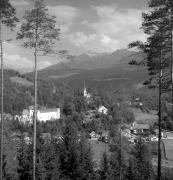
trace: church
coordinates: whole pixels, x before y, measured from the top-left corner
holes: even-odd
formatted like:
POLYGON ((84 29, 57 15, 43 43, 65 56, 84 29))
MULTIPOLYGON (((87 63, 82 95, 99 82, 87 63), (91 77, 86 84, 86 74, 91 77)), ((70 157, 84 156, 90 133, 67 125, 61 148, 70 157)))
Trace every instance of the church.
POLYGON ((87 89, 84 82, 84 86, 83 95, 86 99, 89 104, 91 98, 91 94, 87 92, 87 89))

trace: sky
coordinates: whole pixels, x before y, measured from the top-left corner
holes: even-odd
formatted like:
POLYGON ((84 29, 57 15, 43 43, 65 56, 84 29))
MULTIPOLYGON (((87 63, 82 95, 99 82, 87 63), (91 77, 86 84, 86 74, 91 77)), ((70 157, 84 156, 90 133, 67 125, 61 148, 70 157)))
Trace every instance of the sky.
MULTIPOLYGON (((57 45, 57 49, 67 50, 69 54, 76 55, 84 53, 89 51, 93 51, 99 53, 108 52, 112 52, 118 49, 127 48, 127 44, 135 40, 139 40, 146 41, 146 36, 140 28, 142 23, 141 13, 147 9, 147 0, 45 0, 45 4, 46 4, 50 14, 56 16, 57 23, 57 27, 61 28, 60 40, 57 45)), ((20 30, 21 22, 19 22, 14 32, 9 31, 5 28, 3 29, 4 45, 4 57, 6 66, 25 71, 32 71, 34 62, 33 59, 33 52, 29 49, 24 49, 21 45, 22 41, 16 41, 16 32, 20 30), (14 39, 9 43, 4 41, 9 38, 14 39)), ((17 12, 17 16, 21 21, 25 11, 31 8, 31 0, 10 0, 11 4, 15 7, 17 12)), ((61 61, 61 57, 40 57, 38 62, 39 68, 43 68, 51 65, 60 61, 61 61)))

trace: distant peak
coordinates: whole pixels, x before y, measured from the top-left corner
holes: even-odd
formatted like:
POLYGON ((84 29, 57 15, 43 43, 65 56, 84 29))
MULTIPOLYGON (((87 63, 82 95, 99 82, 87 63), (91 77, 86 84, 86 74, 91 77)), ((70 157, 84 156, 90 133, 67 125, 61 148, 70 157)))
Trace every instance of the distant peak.
POLYGON ((91 57, 99 55, 101 53, 94 52, 96 51, 89 50, 84 53, 85 54, 91 57))

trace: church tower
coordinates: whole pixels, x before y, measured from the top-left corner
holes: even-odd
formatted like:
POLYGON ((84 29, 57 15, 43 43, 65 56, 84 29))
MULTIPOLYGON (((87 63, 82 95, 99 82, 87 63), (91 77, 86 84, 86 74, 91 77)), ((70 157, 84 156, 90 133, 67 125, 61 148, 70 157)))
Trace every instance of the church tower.
POLYGON ((88 101, 91 97, 90 93, 88 93, 86 88, 85 81, 84 82, 84 88, 83 95, 88 101))
POLYGON ((83 96, 86 97, 88 96, 87 90, 85 84, 85 80, 84 82, 84 87, 83 96))

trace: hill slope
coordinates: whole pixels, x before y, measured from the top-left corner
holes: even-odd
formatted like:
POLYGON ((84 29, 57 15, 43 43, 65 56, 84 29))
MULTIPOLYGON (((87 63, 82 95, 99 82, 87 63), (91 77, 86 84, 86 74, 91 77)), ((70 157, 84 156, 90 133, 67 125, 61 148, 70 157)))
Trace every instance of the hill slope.
MULTIPOLYGON (((4 70, 4 111, 5 113, 9 113, 13 115, 17 113, 17 114, 21 113, 24 108, 28 108, 28 106, 33 105, 34 101, 34 91, 33 80, 28 78, 16 71, 12 70, 4 70)), ((53 81, 54 80, 38 80, 38 104, 39 106, 52 107, 58 107, 62 102, 66 96, 71 96, 73 92, 71 90, 67 85, 53 81), (62 95, 63 93, 64 97, 62 95)), ((0 94, 1 92, 1 87, 0 89, 0 94)))
MULTIPOLYGON (((145 56, 145 54, 141 52, 135 52, 124 50, 118 50, 112 53, 106 53, 90 55, 91 54, 83 54, 74 58, 73 60, 59 64, 54 65, 39 71, 38 74, 39 78, 44 79, 53 79, 57 81, 62 81, 69 84, 73 88, 82 88, 85 80, 87 87, 107 91, 112 91, 117 88, 124 87, 141 87, 142 82, 146 79, 147 76, 146 69, 142 68, 136 67, 129 65, 129 62, 133 60, 137 61, 141 61, 145 56)), ((29 76, 33 76, 33 73, 30 73, 29 76)))

